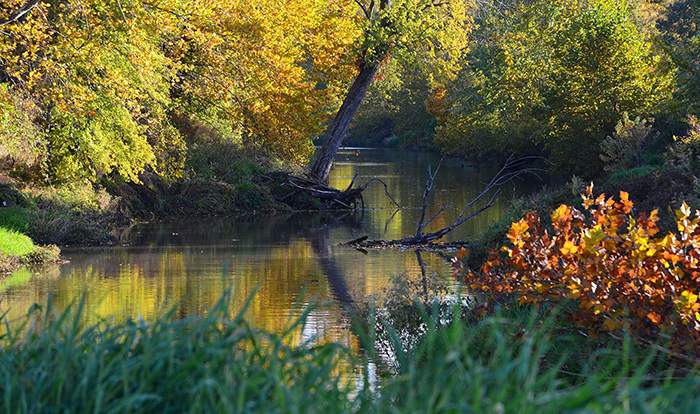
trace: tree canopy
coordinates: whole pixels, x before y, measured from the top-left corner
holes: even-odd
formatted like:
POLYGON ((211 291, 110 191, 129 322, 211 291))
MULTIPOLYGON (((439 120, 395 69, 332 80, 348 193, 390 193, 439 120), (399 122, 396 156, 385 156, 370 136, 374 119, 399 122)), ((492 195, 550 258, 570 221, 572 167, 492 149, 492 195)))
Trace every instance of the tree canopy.
POLYGON ((575 171, 597 164, 600 144, 623 118, 670 117, 681 121, 689 114, 700 115, 700 33, 700 6, 697 0, 552 0, 255 0, 7 0, 0 4, 0 168, 24 169, 29 176, 54 182, 116 175, 135 182, 146 169, 169 178, 183 177, 192 127, 202 127, 243 148, 301 166, 312 160, 314 139, 323 136, 333 144, 323 149, 327 157, 315 157, 310 171, 325 175, 358 110, 357 127, 368 121, 387 122, 404 143, 430 145, 433 141, 445 152, 476 158, 510 152, 544 152, 563 169, 575 171))
POLYGON ((655 53, 651 43, 633 21, 628 4, 623 1, 598 0, 592 1, 567 0, 537 1, 517 3, 510 8, 485 12, 480 18, 472 52, 466 57, 468 61, 458 79, 448 87, 437 140, 445 148, 451 148, 463 153, 482 151, 501 152, 539 147, 546 149, 559 164, 573 170, 589 167, 597 158, 597 146, 626 112, 632 117, 647 114, 668 98, 672 79, 663 69, 661 56, 655 53))

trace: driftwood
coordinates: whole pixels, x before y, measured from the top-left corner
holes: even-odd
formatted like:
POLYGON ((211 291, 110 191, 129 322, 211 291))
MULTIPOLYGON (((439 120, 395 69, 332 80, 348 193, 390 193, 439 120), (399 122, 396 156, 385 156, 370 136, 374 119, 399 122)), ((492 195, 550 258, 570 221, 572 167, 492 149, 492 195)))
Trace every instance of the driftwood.
POLYGON ((464 224, 472 220, 492 207, 497 199, 503 186, 524 175, 534 175, 538 177, 542 169, 526 166, 531 162, 540 157, 531 157, 515 158, 510 156, 502 167, 478 194, 463 206, 457 217, 452 223, 433 232, 428 232, 424 230, 446 211, 446 207, 442 207, 428 219, 427 214, 430 204, 430 197, 434 189, 436 176, 439 171, 442 160, 434 170, 429 167, 427 174, 427 182, 423 194, 421 212, 415 235, 395 240, 370 240, 365 236, 343 244, 360 249, 381 249, 394 248, 407 249, 418 248, 428 251, 444 251, 457 250, 470 244, 463 241, 444 243, 436 243, 447 235, 464 224))
POLYGON ((300 200, 317 199, 320 210, 349 210, 364 209, 365 205, 362 193, 371 185, 377 183, 383 185, 386 197, 398 208, 402 208, 391 195, 388 190, 387 184, 382 180, 376 177, 370 179, 362 185, 356 185, 357 174, 352 180, 348 187, 343 190, 333 188, 312 178, 293 175, 283 172, 270 174, 266 177, 278 183, 282 188, 286 189, 286 193, 278 195, 278 201, 293 204, 300 204, 291 201, 295 199, 300 200))

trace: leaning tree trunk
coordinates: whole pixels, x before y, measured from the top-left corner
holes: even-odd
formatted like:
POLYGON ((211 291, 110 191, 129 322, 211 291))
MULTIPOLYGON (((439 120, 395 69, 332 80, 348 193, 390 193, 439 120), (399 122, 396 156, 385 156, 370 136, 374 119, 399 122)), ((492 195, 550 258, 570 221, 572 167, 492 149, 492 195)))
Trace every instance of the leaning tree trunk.
POLYGON ((327 130, 325 143, 316 152, 314 159, 309 172, 311 178, 321 183, 327 183, 333 162, 337 152, 340 147, 349 127, 350 123, 363 100, 378 71, 378 65, 363 63, 360 67, 360 71, 349 90, 338 112, 327 130))

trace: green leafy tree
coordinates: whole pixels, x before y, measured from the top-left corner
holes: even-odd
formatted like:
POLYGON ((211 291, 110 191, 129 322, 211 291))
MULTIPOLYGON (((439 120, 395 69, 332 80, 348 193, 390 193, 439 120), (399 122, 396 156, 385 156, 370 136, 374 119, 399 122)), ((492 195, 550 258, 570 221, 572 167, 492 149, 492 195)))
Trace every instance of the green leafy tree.
POLYGON ((330 123, 326 131, 324 144, 317 150, 309 172, 311 177, 321 182, 327 182, 336 152, 341 146, 349 127, 369 88, 376 78, 381 66, 389 59, 395 59, 413 63, 419 62, 423 68, 429 68, 433 74, 432 79, 449 78, 459 67, 460 62, 459 57, 467 45, 467 35, 471 26, 467 2, 462 0, 356 0, 357 4, 363 17, 361 42, 354 52, 357 63, 357 75, 351 85, 336 115, 330 123))
POLYGON ((437 139, 443 148, 469 155, 529 150, 536 148, 545 149, 559 166, 575 172, 589 172, 598 161, 599 142, 611 131, 625 112, 635 117, 647 114, 668 97, 670 89, 670 75, 662 70, 661 57, 655 54, 650 43, 633 21, 630 8, 625 1, 597 0, 559 0, 553 1, 535 0, 479 16, 476 45, 467 57, 468 63, 459 78, 449 87, 437 139))
POLYGON ((700 115, 700 0, 679 0, 671 6, 666 17, 659 25, 663 34, 663 39, 669 50, 674 62, 678 68, 676 97, 679 104, 678 111, 682 117, 689 113, 697 116, 700 115))

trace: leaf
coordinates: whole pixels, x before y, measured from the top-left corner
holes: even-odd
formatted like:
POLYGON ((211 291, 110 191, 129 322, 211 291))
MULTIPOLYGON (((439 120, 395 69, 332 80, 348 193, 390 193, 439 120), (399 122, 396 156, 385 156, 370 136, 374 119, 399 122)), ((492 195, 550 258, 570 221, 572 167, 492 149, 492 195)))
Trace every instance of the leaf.
POLYGON ((647 319, 648 319, 655 324, 660 324, 663 318, 662 317, 662 316, 655 312, 650 312, 646 314, 647 319))

